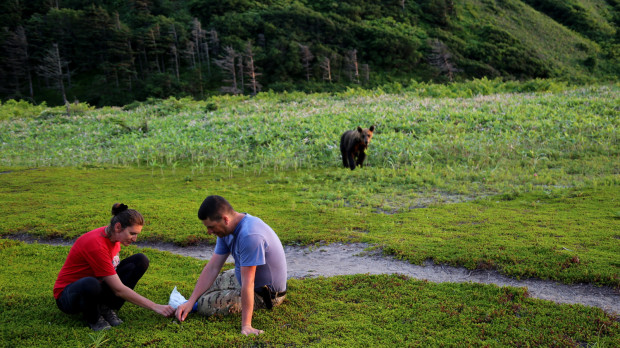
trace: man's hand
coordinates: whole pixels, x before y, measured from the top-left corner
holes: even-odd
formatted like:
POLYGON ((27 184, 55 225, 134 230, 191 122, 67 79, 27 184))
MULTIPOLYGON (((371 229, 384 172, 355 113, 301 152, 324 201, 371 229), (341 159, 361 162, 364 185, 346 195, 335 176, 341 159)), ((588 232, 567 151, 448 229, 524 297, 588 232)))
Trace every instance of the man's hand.
POLYGON ((175 311, 173 307, 169 305, 161 305, 157 304, 153 310, 157 313, 165 317, 169 317, 173 315, 175 311))
POLYGON ((188 301, 178 306, 176 310, 176 316, 179 321, 184 321, 189 313, 190 313, 193 307, 194 303, 190 303, 190 301, 188 301))
POLYGON ((258 335, 264 333, 264 332, 265 331, 256 329, 250 326, 243 326, 241 330, 241 333, 247 336, 247 335, 251 334, 258 335))

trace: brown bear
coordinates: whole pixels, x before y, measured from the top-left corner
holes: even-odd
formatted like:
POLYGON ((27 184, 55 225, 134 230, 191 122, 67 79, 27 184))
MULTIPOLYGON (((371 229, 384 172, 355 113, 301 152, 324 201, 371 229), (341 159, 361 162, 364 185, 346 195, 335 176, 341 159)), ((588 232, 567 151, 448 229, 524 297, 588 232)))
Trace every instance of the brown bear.
POLYGON ((353 170, 358 166, 362 167, 366 156, 365 152, 372 137, 375 129, 374 125, 367 129, 363 129, 358 126, 356 130, 345 131, 342 135, 340 141, 340 148, 344 167, 353 170))

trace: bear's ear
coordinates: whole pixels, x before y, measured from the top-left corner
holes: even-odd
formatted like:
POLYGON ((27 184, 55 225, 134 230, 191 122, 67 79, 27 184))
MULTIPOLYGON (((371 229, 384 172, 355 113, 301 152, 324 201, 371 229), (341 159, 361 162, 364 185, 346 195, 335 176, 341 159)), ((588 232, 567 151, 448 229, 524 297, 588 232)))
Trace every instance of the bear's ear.
POLYGON ((374 132, 375 126, 373 125, 369 128, 370 132, 374 132))
POLYGON ((358 125, 357 130, 360 134, 361 133, 363 132, 363 129, 359 126, 358 125))

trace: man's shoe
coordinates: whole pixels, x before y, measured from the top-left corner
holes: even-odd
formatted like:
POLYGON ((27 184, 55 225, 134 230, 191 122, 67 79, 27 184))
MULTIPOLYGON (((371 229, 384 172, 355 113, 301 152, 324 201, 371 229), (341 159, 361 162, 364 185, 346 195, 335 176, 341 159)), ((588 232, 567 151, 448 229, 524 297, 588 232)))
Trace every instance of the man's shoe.
POLYGON ((88 323, 89 327, 94 331, 98 331, 110 329, 111 327, 109 323, 102 317, 104 316, 100 316, 97 321, 96 323, 88 323))
POLYGON ((117 316, 116 312, 105 305, 100 305, 99 309, 102 316, 112 327, 117 326, 123 323, 123 321, 117 316))

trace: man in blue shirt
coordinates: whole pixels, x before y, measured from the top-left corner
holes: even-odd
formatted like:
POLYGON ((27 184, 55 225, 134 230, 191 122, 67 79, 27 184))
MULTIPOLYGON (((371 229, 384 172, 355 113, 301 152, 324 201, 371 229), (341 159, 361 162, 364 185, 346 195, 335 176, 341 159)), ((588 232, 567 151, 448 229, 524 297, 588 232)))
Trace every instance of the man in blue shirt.
POLYGON ((245 335, 263 333, 263 331, 253 328, 251 324, 254 309, 267 308, 281 304, 285 297, 287 274, 286 260, 282 244, 273 230, 260 219, 249 214, 236 212, 227 200, 220 196, 208 196, 203 202, 198 212, 198 217, 207 228, 208 233, 217 236, 216 246, 212 257, 204 268, 188 301, 177 308, 176 317, 183 322, 195 304, 198 303, 198 312, 204 315, 242 313, 241 333, 245 335), (231 253, 235 261, 235 269, 219 273, 226 260, 231 253))

